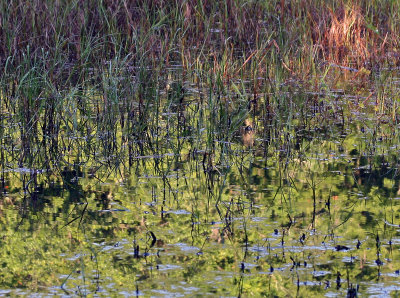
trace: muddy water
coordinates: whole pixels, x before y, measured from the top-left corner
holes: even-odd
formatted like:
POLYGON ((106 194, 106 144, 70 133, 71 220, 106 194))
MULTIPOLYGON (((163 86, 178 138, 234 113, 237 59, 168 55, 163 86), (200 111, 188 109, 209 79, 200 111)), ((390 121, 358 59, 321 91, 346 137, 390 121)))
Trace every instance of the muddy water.
MULTIPOLYGON (((30 148, 29 155, 42 154, 44 158, 35 157, 34 167, 21 164, 20 151, 23 144, 14 115, 3 114, 10 119, 3 127, 0 214, 1 248, 0 293, 14 295, 66 295, 179 297, 184 296, 345 296, 366 295, 387 296, 396 295, 400 289, 400 239, 398 153, 399 140, 396 121, 386 116, 376 119, 373 97, 368 108, 359 107, 360 98, 333 95, 326 98, 324 106, 319 103, 284 113, 243 112, 229 106, 232 118, 227 119, 214 102, 200 103, 196 95, 185 103, 169 101, 168 109, 160 109, 158 128, 148 132, 148 139, 134 139, 137 150, 125 152, 129 144, 124 140, 117 144, 118 150, 113 150, 106 133, 97 137, 85 135, 87 130, 59 136, 64 142, 57 147, 58 153, 39 146, 30 148)), ((116 140, 123 134, 123 128, 118 127, 114 133, 116 140)))

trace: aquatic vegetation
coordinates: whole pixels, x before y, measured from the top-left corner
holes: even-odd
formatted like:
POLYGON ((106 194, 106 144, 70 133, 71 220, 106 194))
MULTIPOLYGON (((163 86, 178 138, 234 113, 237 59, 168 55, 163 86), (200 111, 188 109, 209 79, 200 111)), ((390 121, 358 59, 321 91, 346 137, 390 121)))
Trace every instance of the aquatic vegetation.
POLYGON ((237 0, 215 1, 0 1, 0 61, 3 70, 0 76, 0 194, 1 246, 0 293, 14 295, 44 294, 101 295, 160 295, 277 296, 398 294, 398 237, 399 185, 398 164, 398 24, 397 1, 245 1, 237 0))

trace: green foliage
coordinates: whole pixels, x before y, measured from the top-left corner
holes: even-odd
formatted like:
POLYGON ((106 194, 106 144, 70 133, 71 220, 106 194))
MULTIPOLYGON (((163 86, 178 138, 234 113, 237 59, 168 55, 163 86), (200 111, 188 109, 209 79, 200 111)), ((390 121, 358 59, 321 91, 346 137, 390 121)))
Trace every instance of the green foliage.
POLYGON ((185 1, 21 1, 0 1, 0 63, 4 66, 0 78, 0 248, 0 285, 10 296, 37 293, 63 295, 156 295, 269 296, 273 297, 339 295, 349 294, 357 284, 361 294, 372 294, 378 281, 393 295, 398 280, 398 156, 398 100, 397 73, 391 68, 397 60, 398 29, 396 1, 358 1, 356 5, 349 1, 185 1), (361 32, 359 43, 351 37, 341 46, 330 43, 335 22, 355 14, 359 17, 349 28, 350 32, 361 32), (347 52, 349 43, 367 51, 363 57, 347 52))

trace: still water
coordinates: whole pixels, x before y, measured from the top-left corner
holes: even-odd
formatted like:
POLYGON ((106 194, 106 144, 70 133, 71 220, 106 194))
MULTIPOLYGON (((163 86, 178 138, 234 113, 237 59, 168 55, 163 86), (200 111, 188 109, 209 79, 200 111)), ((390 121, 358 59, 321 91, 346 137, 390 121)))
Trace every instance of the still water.
POLYGON ((221 97, 203 102, 199 92, 186 86, 189 100, 157 107, 157 119, 152 119, 148 127, 136 126, 142 132, 132 137, 123 137, 126 126, 109 118, 100 120, 81 116, 59 128, 58 144, 44 143, 45 137, 27 141, 19 135, 21 125, 11 111, 2 111, 1 197, 0 201, 1 239, 0 295, 60 295, 184 297, 287 296, 395 296, 400 291, 400 198, 398 164, 399 141, 396 120, 384 115, 377 119, 374 98, 354 97, 335 92, 320 96, 314 105, 300 105, 307 98, 316 98, 315 94, 287 94, 283 97, 294 112, 277 113, 253 112, 247 105, 232 107, 228 99, 221 97), (226 105, 233 118, 218 111, 218 105, 226 105), (110 121, 116 130, 106 130, 110 121))

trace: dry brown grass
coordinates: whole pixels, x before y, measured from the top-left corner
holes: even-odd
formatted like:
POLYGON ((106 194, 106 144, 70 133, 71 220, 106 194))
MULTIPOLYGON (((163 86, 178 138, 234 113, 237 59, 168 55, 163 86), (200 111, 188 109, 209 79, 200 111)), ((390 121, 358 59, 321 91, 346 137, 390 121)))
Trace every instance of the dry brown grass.
POLYGON ((327 28, 326 37, 326 44, 329 54, 328 58, 333 61, 344 63, 347 65, 346 60, 351 60, 352 57, 360 61, 366 60, 368 58, 369 54, 367 47, 367 31, 364 20, 358 6, 352 6, 354 7, 342 8, 335 12, 330 9, 331 23, 330 28, 327 28))
MULTIPOLYGON (((318 21, 313 21, 313 41, 321 50, 321 56, 324 60, 335 63, 342 66, 349 66, 359 68, 370 66, 375 63, 380 62, 387 57, 386 52, 390 49, 394 49, 396 38, 389 39, 388 36, 394 36, 391 32, 378 33, 378 28, 383 26, 380 23, 372 25, 367 22, 365 16, 365 9, 356 4, 346 5, 342 3, 338 8, 332 8, 327 6, 321 10, 311 9, 314 13, 308 16, 318 21)), ((383 19, 378 21, 386 21, 383 19)))
POLYGON ((395 11, 399 4, 387 4, 382 0, 371 1, 360 0, 353 3, 349 1, 277 0, 263 2, 238 0, 213 1, 209 0, 144 1, 140 0, 126 1, 69 1, 30 1, 22 0, 10 1, 0 0, 0 64, 4 64, 8 57, 13 56, 16 66, 28 47, 31 55, 39 55, 43 52, 49 51, 46 62, 53 61, 55 66, 78 63, 98 65, 118 55, 131 55, 133 62, 146 58, 146 63, 156 65, 186 59, 182 64, 189 67, 200 60, 214 69, 222 69, 224 77, 234 73, 235 67, 240 71, 267 63, 282 63, 289 75, 296 74, 300 76, 311 71, 314 63, 322 60, 360 69, 389 58, 394 61, 398 61, 399 29, 395 11), (240 59, 252 58, 227 68, 235 59, 240 59), (275 42, 273 51, 268 40, 275 42), (211 56, 210 61, 204 61, 211 56))

